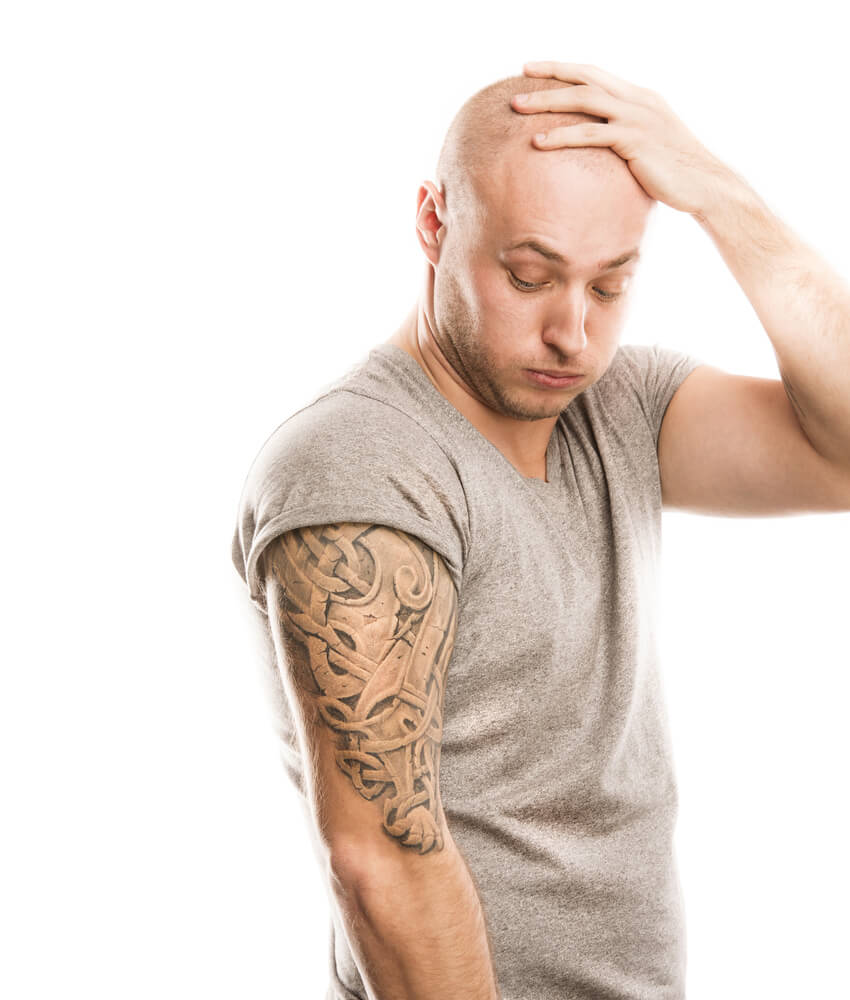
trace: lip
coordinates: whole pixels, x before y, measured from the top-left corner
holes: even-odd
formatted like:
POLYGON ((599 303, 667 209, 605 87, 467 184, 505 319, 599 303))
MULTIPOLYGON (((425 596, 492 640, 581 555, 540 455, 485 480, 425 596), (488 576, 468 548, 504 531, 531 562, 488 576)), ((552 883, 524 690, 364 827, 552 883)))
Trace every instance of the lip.
POLYGON ((536 384, 552 387, 566 387, 574 384, 579 381, 583 377, 583 373, 563 375, 552 374, 543 370, 525 369, 529 376, 536 384))

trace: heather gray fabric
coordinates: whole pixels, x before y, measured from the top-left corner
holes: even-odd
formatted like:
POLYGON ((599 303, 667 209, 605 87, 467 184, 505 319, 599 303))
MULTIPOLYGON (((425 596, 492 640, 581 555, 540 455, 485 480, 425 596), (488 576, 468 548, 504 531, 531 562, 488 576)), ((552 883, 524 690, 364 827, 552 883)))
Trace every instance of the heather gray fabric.
MULTIPOLYGON (((672 841, 678 800, 656 644, 656 573, 660 557, 661 499, 656 450, 662 416, 676 388, 701 360, 661 346, 621 345, 604 376, 573 400, 556 423, 547 452, 547 481, 525 477, 436 389, 411 355, 392 344, 381 344, 276 428, 256 456, 242 493, 231 555, 248 586, 267 645, 264 665, 287 772, 303 795, 301 760, 270 644, 257 557, 270 540, 288 528, 339 521, 382 523, 416 535, 442 555, 460 592, 458 627, 445 690, 440 785, 446 818, 479 890, 493 944, 495 969, 504 1000, 680 1000, 684 995, 686 951, 683 903, 672 841)), ((366 1000, 365 991, 335 912, 331 919, 329 999, 366 1000)))

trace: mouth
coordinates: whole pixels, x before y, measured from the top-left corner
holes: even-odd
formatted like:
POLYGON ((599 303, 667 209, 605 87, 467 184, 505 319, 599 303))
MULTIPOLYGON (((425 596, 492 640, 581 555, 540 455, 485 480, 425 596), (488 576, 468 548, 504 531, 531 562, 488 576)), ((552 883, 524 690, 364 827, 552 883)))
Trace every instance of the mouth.
POLYGON ((562 373, 543 370, 526 369, 527 374, 536 384, 552 387, 566 387, 575 384, 583 378, 583 373, 562 373))

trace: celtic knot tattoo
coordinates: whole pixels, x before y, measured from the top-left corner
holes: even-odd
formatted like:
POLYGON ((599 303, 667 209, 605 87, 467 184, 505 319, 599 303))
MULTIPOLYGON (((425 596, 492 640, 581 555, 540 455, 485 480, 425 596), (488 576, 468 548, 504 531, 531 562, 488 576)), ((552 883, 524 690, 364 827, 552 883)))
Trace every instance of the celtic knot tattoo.
POLYGON ((364 799, 383 801, 383 831, 404 846, 418 848, 420 854, 442 849, 439 761, 443 726, 442 711, 447 668, 454 642, 457 618, 457 592, 442 558, 415 537, 384 525, 340 523, 289 530, 271 547, 273 579, 282 589, 277 617, 295 665, 297 684, 308 690, 322 722, 336 734, 336 764, 364 799))

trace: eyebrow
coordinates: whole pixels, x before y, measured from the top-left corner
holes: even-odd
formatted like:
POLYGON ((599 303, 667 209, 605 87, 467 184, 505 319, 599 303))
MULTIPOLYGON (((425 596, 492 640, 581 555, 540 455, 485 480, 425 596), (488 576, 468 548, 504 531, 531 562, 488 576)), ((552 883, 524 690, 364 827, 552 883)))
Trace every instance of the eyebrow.
MULTIPOLYGON (((554 249, 532 239, 517 242, 508 246, 505 250, 513 250, 523 248, 528 248, 551 260, 567 266, 570 262, 554 249)), ((638 248, 633 248, 601 266, 605 271, 617 268, 634 259, 639 259, 640 253, 638 248)))

